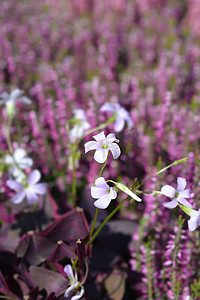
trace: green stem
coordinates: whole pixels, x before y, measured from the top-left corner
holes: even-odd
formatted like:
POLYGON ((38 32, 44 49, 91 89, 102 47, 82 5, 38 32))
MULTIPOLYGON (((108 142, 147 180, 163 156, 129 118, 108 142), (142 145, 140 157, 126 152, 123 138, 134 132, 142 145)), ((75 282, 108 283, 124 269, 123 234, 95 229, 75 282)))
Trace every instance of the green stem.
POLYGON ((107 163, 109 155, 109 151, 105 162, 99 173, 98 177, 101 177, 101 175, 107 163))
POLYGON ((0 298, 4 299, 13 300, 17 300, 15 298, 7 296, 0 296, 0 298))
POLYGON ((87 242, 90 238, 92 235, 94 231, 95 226, 97 218, 98 212, 98 210, 100 209, 96 208, 95 214, 92 226, 90 232, 86 241, 87 244, 87 242))
MULTIPOLYGON (((128 199, 128 197, 126 197, 108 216, 106 218, 95 232, 93 236, 89 242, 89 244, 92 244, 95 239, 99 233, 102 229, 103 227, 109 220, 121 207, 126 199, 128 199)), ((186 161, 187 159, 187 157, 176 161, 162 169, 152 176, 151 176, 146 180, 144 181, 133 189, 133 191, 135 191, 143 185, 148 181, 154 177, 160 174, 169 168, 175 165, 177 165, 181 163, 186 161)))
POLYGON ((7 129, 7 142, 10 154, 13 154, 14 150, 13 152, 13 149, 10 136, 10 131, 12 123, 12 117, 9 117, 7 129))
POLYGON ((77 146, 75 143, 73 148, 72 146, 72 194, 73 204, 75 207, 76 201, 77 188, 76 185, 76 154, 77 146))
POLYGON ((116 212, 118 211, 125 201, 129 196, 127 196, 124 200, 123 199, 121 203, 120 201, 120 203, 106 218, 95 232, 93 236, 89 242, 89 244, 92 244, 95 239, 99 233, 102 229, 103 227, 116 212))
POLYGON ((138 189, 139 188, 148 181, 154 177, 155 177, 160 174, 162 173, 171 167, 175 165, 177 165, 186 161, 187 161, 188 158, 186 157, 184 158, 183 158, 179 160, 175 161, 171 164, 160 170, 156 173, 144 181, 136 187, 138 189))

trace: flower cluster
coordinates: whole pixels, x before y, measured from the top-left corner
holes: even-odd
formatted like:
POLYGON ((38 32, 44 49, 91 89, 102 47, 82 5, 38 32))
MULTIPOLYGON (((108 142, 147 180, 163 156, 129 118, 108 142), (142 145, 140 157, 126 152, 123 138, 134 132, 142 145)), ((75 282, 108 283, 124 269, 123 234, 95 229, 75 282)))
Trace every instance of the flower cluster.
MULTIPOLYGON (((85 144, 85 153, 91 150, 95 150, 94 159, 99 163, 103 163, 107 162, 109 152, 110 150, 115 160, 120 156, 121 152, 120 148, 117 144, 119 141, 113 133, 108 134, 106 138, 104 131, 92 137, 97 141, 90 141, 85 144)), ((141 202, 141 199, 136 195, 128 188, 121 183, 117 183, 111 180, 105 181, 104 177, 100 177, 95 180, 95 184, 91 188, 91 196, 96 199, 99 199, 94 202, 95 207, 102 209, 106 209, 112 200, 117 198, 117 194, 114 188, 110 187, 107 183, 109 181, 115 184, 117 187, 137 201, 141 202)), ((104 164, 103 168, 106 166, 104 164)), ((101 170, 100 174, 103 171, 101 170)))

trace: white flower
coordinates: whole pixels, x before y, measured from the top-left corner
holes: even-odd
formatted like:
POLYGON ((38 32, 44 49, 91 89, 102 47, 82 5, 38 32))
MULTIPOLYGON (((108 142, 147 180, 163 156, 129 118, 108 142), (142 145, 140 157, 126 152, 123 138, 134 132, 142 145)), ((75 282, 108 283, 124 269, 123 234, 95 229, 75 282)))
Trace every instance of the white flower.
POLYGON ((24 149, 20 148, 19 148, 14 151, 13 156, 9 155, 10 154, 5 155, 4 162, 9 167, 8 171, 10 175, 14 177, 18 182, 23 182, 21 181, 25 178, 25 174, 19 169, 25 169, 32 166, 33 165, 33 161, 31 158, 27 157, 26 156, 26 152, 24 149))
POLYGON ((15 112, 15 108, 16 102, 19 102, 27 104, 31 104, 31 100, 28 98, 23 96, 24 92, 25 91, 18 89, 16 89, 9 94, 7 92, 3 92, 0 96, 1 100, 0 101, 0 105, 5 104, 8 115, 12 116, 15 112))
POLYGON ((90 128, 90 124, 87 121, 86 115, 84 111, 85 110, 80 109, 76 109, 75 111, 74 109, 74 118, 76 122, 73 128, 70 130, 69 135, 70 142, 72 143, 76 141, 76 139, 83 137, 85 131, 89 129, 90 128))
POLYGON ((117 133, 118 132, 122 131, 125 125, 125 121, 126 123, 127 121, 128 129, 131 129, 133 126, 133 122, 127 110, 123 107, 117 103, 105 103, 101 108, 101 109, 99 110, 104 111, 112 112, 116 118, 116 120, 114 125, 114 129, 117 133))
POLYGON ((108 185, 103 177, 100 177, 95 180, 95 185, 91 187, 91 196, 96 199, 99 199, 94 202, 94 205, 98 208, 102 209, 106 209, 112 200, 116 198, 117 197, 117 193, 116 192, 113 188, 108 185))
POLYGON ((185 189, 186 185, 186 181, 184 178, 178 177, 177 180, 178 185, 177 186, 177 190, 173 187, 169 185, 166 185, 161 188, 161 193, 168 197, 173 199, 172 201, 165 203, 163 203, 164 206, 171 209, 176 207, 178 204, 178 202, 183 205, 189 207, 191 207, 191 204, 184 198, 190 198, 190 189, 185 189))
POLYGON ((194 231, 200 224, 200 208, 199 211, 193 210, 192 209, 190 220, 188 220, 188 227, 190 231, 194 231))
POLYGON ((38 197, 37 194, 42 195, 46 194, 46 183, 36 183, 40 180, 41 176, 41 173, 37 170, 33 170, 35 171, 32 171, 25 183, 20 183, 16 181, 12 180, 7 180, 7 185, 12 189, 16 191, 17 193, 16 195, 12 197, 11 201, 16 204, 21 203, 26 196, 29 203, 30 204, 32 204, 38 201, 38 197))
POLYGON ((96 150, 95 152, 94 159, 99 163, 104 163, 106 160, 107 159, 109 150, 110 150, 112 154, 114 159, 116 159, 120 156, 121 152, 121 151, 118 145, 115 143, 113 142, 118 142, 120 141, 116 139, 115 134, 111 133, 110 135, 109 133, 107 137, 106 138, 104 132, 102 132, 92 137, 97 141, 90 141, 85 144, 85 153, 86 153, 91 150, 96 150))
POLYGON ((80 287, 80 291, 76 292, 76 294, 70 298, 72 299, 70 300, 77 300, 81 298, 83 296, 84 292, 84 288, 77 279, 77 274, 74 276, 72 268, 70 264, 69 264, 64 267, 64 271, 67 275, 69 279, 70 286, 66 289, 64 296, 64 297, 68 297, 71 291, 75 290, 75 289, 80 287))

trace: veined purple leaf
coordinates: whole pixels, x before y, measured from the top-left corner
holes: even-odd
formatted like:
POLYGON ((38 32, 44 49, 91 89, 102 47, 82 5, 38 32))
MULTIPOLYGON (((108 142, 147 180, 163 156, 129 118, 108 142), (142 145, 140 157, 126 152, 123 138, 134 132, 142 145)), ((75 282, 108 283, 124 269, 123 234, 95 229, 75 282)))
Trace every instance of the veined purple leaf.
POLYGON ((43 235, 52 240, 55 241, 61 240, 70 242, 71 241, 75 241, 79 239, 85 239, 89 233, 90 229, 84 214, 83 210, 79 208, 77 208, 63 215, 55 221, 42 232, 43 235))

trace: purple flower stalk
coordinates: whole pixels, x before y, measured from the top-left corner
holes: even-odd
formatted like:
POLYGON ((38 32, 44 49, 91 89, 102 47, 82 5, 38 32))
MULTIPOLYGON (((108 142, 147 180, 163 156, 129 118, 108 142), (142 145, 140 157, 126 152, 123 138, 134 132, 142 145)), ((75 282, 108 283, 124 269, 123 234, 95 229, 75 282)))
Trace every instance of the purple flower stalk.
POLYGON ((22 202, 25 197, 27 197, 28 202, 30 205, 36 202, 38 202, 38 195, 36 194, 43 195, 46 193, 46 183, 36 183, 40 180, 41 176, 41 173, 37 170, 33 170, 35 171, 32 171, 25 183, 20 183, 16 181, 12 180, 7 180, 7 184, 9 187, 17 192, 17 194, 12 197, 11 201, 16 204, 18 204, 22 202))

